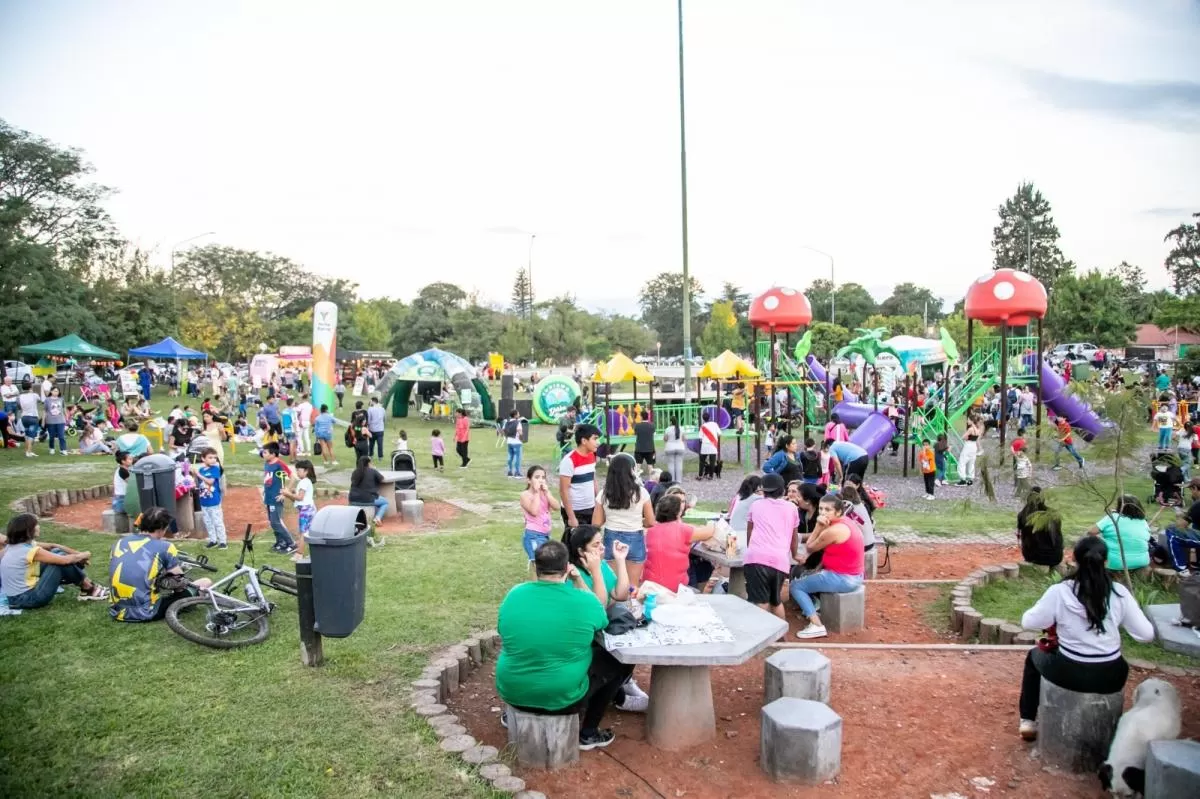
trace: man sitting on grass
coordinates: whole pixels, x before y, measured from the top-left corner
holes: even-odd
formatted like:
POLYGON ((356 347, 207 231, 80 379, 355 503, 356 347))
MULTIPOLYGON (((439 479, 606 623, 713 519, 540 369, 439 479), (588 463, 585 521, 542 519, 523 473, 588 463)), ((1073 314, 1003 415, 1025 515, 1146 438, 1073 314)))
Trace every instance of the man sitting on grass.
MULTIPOLYGON (((551 540, 539 546, 533 555, 537 581, 518 584, 508 592, 498 611, 498 630, 505 643, 496 666, 496 689, 502 700, 515 709, 541 715, 569 715, 584 710, 578 744, 582 751, 609 745, 615 736, 611 730, 598 728, 604 713, 633 668, 622 664, 595 641, 596 633, 604 630, 609 621, 604 607, 585 583, 577 569, 568 562, 568 548, 561 542, 551 540)), ((507 727, 507 713, 501 723, 507 727)))
POLYGON ((153 507, 143 512, 138 521, 138 531, 121 537, 113 546, 110 559, 110 616, 119 622, 145 622, 163 619, 170 604, 179 599, 193 595, 213 584, 207 577, 192 582, 185 579, 177 557, 178 552, 174 544, 163 539, 172 520, 165 508, 153 507))

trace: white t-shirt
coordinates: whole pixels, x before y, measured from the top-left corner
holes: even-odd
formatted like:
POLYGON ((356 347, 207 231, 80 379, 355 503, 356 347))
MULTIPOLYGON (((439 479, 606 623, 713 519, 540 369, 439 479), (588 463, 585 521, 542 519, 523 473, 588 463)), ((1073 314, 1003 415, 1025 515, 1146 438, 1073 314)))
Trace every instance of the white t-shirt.
POLYGON ((127 495, 127 482, 130 472, 124 467, 118 466, 114 473, 113 482, 113 495, 122 497, 127 495))
POLYGON ((708 421, 701 426, 700 435, 700 454, 705 455, 714 455, 719 454, 720 432, 720 427, 716 422, 708 421))
POLYGON ((1032 608, 1023 614, 1021 624, 1027 630, 1041 630, 1055 624, 1060 648, 1073 660, 1085 662, 1105 662, 1114 660, 1121 655, 1120 627, 1124 627, 1135 641, 1148 643, 1154 640, 1155 629, 1125 586, 1114 583, 1108 614, 1103 621, 1104 633, 1091 629, 1083 605, 1074 594, 1074 580, 1065 580, 1050 587, 1032 608))
POLYGON ((311 426, 311 417, 313 406, 306 401, 301 403, 295 410, 298 415, 299 428, 307 428, 311 426))
POLYGON ((568 494, 572 510, 587 510, 595 507, 595 468, 596 458, 595 454, 585 455, 576 450, 573 450, 561 459, 558 472, 559 476, 569 478, 570 482, 568 494))
POLYGON ((1156 425, 1158 429, 1171 429, 1174 425, 1174 415, 1169 410, 1161 409, 1154 417, 1156 425))
POLYGON ((603 505, 605 519, 603 528, 621 532, 639 532, 644 530, 643 515, 643 506, 651 500, 648 493, 643 487, 639 487, 639 494, 634 500, 630 508, 621 509, 613 508, 605 501, 603 505))
POLYGON ((18 398, 20 414, 24 417, 39 415, 38 405, 43 402, 43 398, 31 390, 20 394, 18 398))
POLYGON ((304 498, 295 500, 295 505, 297 508, 311 506, 315 506, 313 485, 311 479, 306 477, 298 481, 295 493, 298 495, 303 493, 304 498))
POLYGON ((47 377, 41 384, 40 389, 40 393, 43 398, 49 395, 51 388, 52 390, 53 385, 47 377))
POLYGON ((21 392, 18 386, 9 384, 11 385, 0 385, 0 397, 5 402, 12 402, 16 401, 21 392))

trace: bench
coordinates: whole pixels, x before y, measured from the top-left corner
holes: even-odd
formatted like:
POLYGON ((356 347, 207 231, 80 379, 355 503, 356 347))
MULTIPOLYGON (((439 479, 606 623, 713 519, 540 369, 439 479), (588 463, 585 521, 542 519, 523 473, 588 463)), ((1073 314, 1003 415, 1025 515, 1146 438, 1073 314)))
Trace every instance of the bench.
POLYGON ((130 532, 130 521, 127 513, 114 511, 110 508, 102 511, 102 531, 123 534, 130 532))
POLYGON ((775 782, 796 782, 817 786, 839 774, 842 738, 842 718, 824 703, 790 697, 781 697, 764 706, 761 715, 760 754, 760 767, 775 782))
POLYGON ((764 660, 764 705, 782 697, 790 697, 828 703, 830 696, 831 662, 826 656, 813 650, 793 649, 777 651, 764 660))
POLYGON ((820 601, 819 615, 824 625, 830 632, 839 633, 856 632, 865 628, 865 586, 860 585, 856 590, 846 593, 818 593, 820 601))
POLYGON ((1046 765, 1078 773, 1095 773, 1106 758, 1124 705, 1124 692, 1108 694, 1078 693, 1060 687, 1043 678, 1040 687, 1038 719, 1038 741, 1042 760, 1046 765))
POLYGON ((508 740, 522 766, 550 770, 556 770, 577 762, 579 758, 580 719, 577 713, 562 715, 543 715, 531 713, 506 706, 508 740))

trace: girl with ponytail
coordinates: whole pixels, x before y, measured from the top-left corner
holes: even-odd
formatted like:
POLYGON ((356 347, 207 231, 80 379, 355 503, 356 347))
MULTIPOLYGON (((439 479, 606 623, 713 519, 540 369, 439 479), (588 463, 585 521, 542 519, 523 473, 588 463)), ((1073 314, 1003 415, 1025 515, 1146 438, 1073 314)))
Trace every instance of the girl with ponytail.
POLYGON ((1075 570, 1065 580, 1050 587, 1033 607, 1024 613, 1021 624, 1027 629, 1055 629, 1058 647, 1045 651, 1037 647, 1029 651, 1025 663, 1019 702, 1020 717, 1019 734, 1027 741, 1036 740, 1036 724, 1041 678, 1073 692, 1107 694, 1122 692, 1128 675, 1128 666, 1121 652, 1120 628, 1124 627, 1136 641, 1148 643, 1155 639, 1154 629, 1127 588, 1113 581, 1106 567, 1108 548, 1102 537, 1085 536, 1074 547, 1075 570))
POLYGON ((822 553, 821 570, 792 581, 790 585, 790 594, 808 621, 808 625, 796 633, 800 639, 820 638, 828 634, 818 615, 811 595, 818 593, 850 593, 862 587, 864 567, 864 544, 862 531, 858 524, 846 515, 852 506, 837 494, 826 494, 820 498, 817 513, 817 521, 813 531, 804 544, 805 553, 797 553, 797 561, 803 561, 818 551, 822 553))

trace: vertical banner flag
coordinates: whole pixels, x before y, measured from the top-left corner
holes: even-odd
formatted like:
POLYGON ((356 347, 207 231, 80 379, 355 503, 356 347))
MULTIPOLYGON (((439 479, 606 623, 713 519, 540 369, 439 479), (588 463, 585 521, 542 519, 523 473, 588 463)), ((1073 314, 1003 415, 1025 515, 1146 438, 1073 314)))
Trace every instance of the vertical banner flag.
POLYGON ((318 410, 323 403, 332 410, 336 409, 336 397, 334 391, 336 347, 336 333, 338 309, 335 303, 322 301, 315 304, 313 311, 312 384, 312 403, 318 410))

